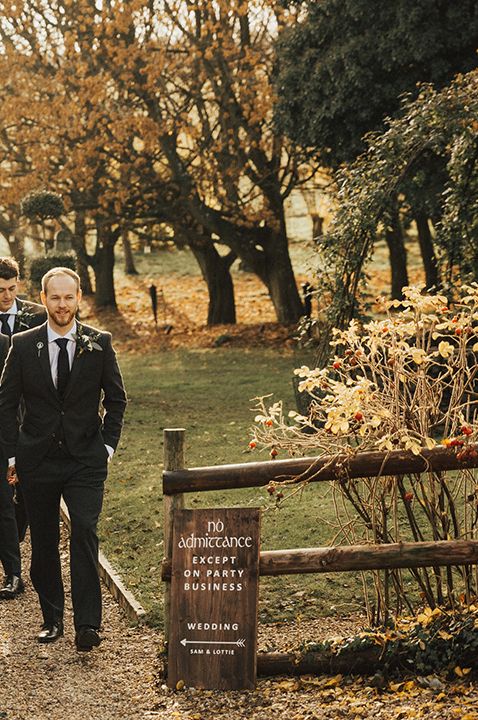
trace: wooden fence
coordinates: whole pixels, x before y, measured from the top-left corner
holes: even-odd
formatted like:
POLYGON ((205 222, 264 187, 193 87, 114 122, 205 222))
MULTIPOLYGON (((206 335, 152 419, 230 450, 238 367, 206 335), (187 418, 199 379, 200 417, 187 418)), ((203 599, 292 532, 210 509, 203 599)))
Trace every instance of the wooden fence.
MULTIPOLYGON (((271 481, 287 481, 292 483, 329 481, 347 478, 385 477, 430 471, 443 472, 459 469, 478 467, 478 461, 472 454, 461 461, 452 449, 440 446, 415 455, 407 451, 399 450, 388 452, 364 452, 354 456, 314 457, 192 468, 186 468, 184 458, 184 429, 165 429, 164 434, 164 461, 163 484, 164 506, 164 544, 165 558, 163 562, 162 577, 165 582, 165 638, 169 639, 170 590, 172 547, 172 525, 174 509, 184 507, 185 493, 266 486, 271 481)), ((327 547, 300 549, 285 549, 261 552, 259 570, 261 576, 370 570, 478 564, 478 540, 450 540, 440 541, 327 547)), ((258 657, 258 674, 272 674, 290 670, 295 661, 280 653, 261 653, 258 657)))

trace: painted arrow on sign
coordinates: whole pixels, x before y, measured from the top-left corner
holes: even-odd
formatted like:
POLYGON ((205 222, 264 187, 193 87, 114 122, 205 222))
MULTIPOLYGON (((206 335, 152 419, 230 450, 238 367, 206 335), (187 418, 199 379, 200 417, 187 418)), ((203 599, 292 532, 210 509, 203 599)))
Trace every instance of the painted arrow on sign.
POLYGON ((185 638, 179 642, 184 646, 191 644, 203 644, 226 645, 234 645, 240 647, 245 647, 245 639, 239 639, 236 641, 200 641, 188 640, 185 638))

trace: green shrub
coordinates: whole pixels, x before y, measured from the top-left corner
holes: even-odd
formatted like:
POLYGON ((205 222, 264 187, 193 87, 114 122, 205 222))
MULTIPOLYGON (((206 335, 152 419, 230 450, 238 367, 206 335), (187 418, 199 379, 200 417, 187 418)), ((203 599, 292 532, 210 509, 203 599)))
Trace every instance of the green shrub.
POLYGON ((41 287, 41 280, 44 274, 54 267, 66 267, 75 271, 77 270, 76 256, 74 252, 68 252, 70 253, 58 254, 49 254, 46 256, 42 256, 36 257, 30 262, 28 274, 32 290, 40 291, 41 287))
POLYGON ((32 221, 44 222, 45 219, 60 217, 65 211, 63 201, 60 195, 56 193, 47 191, 32 191, 21 200, 21 214, 25 216, 32 221))

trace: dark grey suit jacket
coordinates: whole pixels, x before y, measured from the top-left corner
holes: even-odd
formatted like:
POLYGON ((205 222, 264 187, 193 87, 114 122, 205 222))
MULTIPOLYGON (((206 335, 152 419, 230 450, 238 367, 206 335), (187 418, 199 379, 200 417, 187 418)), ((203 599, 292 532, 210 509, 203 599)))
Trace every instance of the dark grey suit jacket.
MULTIPOLYGON (((16 298, 17 308, 17 313, 15 317, 13 328, 13 334, 15 334, 43 324, 46 320, 47 315, 45 307, 43 305, 18 298, 16 298)), ((0 333, 0 375, 1 375, 8 352, 10 340, 7 336, 0 333), (6 353, 4 351, 6 346, 6 353)), ((20 404, 19 411, 19 423, 23 416, 23 403, 20 404)))
POLYGON ((18 312, 15 317, 13 332, 15 334, 40 325, 46 321, 47 316, 45 307, 43 305, 29 301, 18 298, 16 298, 18 312))
POLYGON ((124 386, 109 333, 99 331, 79 323, 79 333, 94 340, 101 350, 77 341, 77 348, 64 398, 60 397, 52 381, 48 347, 47 322, 40 326, 14 335, 0 383, 0 434, 3 451, 6 458, 15 456, 18 469, 33 470, 41 461, 53 443, 62 439, 73 457, 87 466, 96 467, 103 465, 107 459, 106 443, 115 449, 119 441, 126 404, 124 386), (25 409, 20 428, 17 419, 17 412, 22 396, 25 409))
POLYGON ((9 349, 9 339, 7 336, 0 333, 0 374, 3 369, 4 365, 9 349))

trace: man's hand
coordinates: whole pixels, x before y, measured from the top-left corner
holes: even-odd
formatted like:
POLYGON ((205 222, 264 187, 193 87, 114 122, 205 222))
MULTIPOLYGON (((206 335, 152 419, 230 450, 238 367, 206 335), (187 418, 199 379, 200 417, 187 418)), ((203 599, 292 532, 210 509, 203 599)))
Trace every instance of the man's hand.
POLYGON ((14 465, 10 465, 7 470, 7 480, 8 484, 13 485, 14 485, 18 482, 18 478, 16 472, 16 466, 14 465))

